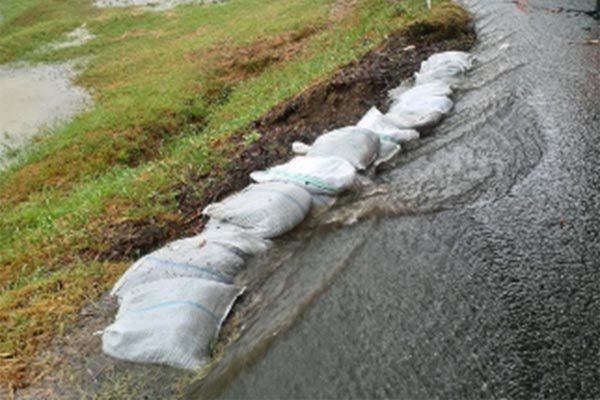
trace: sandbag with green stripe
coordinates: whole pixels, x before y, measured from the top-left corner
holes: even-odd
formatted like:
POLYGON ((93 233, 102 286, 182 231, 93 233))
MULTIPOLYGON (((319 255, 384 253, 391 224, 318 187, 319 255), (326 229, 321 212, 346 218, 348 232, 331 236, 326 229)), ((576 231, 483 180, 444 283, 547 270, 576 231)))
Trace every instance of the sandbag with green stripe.
POLYGON ((284 164, 276 166, 264 171, 256 171, 250 174, 250 178, 256 182, 287 182, 300 186, 312 194, 318 194, 335 195, 348 189, 352 186, 356 177, 356 169, 347 161, 338 157, 322 157, 316 156, 312 157, 298 156, 284 164))

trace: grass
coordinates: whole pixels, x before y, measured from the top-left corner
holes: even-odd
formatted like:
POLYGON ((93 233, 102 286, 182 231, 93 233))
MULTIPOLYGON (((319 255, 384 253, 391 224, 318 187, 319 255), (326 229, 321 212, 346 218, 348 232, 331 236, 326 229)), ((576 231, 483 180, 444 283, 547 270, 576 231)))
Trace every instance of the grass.
MULTIPOLYGON (((4 0, 0 5, 0 63, 21 62, 40 63, 84 60, 77 83, 93 92, 94 106, 66 125, 37 138, 25 152, 21 152, 10 169, 0 173, 0 381, 14 385, 26 384, 35 372, 29 365, 39 348, 72 321, 85 303, 93 301, 114 282, 137 253, 128 250, 122 258, 110 252, 121 241, 124 227, 148 227, 170 231, 183 221, 177 202, 177 185, 188 181, 190 175, 201 176, 215 170, 227 171, 233 148, 241 144, 227 141, 237 131, 246 127, 273 106, 333 74, 338 67, 353 60, 382 41, 388 34, 424 14, 424 0, 363 0, 358 2, 327 0, 232 0, 213 6, 184 6, 158 14, 138 9, 94 9, 90 3, 78 0, 4 0), (48 46, 84 22, 98 38, 80 47, 48 51, 48 46), (343 4, 348 8, 334 13, 343 4)), ((242 145, 250 145, 259 133, 253 132, 243 138, 242 145)), ((195 190, 200 198, 209 182, 203 182, 195 190)))

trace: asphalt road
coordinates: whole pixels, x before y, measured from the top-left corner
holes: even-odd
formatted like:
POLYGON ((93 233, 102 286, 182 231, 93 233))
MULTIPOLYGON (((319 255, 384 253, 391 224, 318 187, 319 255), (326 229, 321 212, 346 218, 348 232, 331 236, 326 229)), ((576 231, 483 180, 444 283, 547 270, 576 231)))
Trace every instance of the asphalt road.
MULTIPOLYGON (((599 23, 581 11, 594 9, 595 1, 538 0, 527 1, 469 0, 465 6, 475 14, 479 43, 474 50, 480 61, 458 98, 454 114, 417 148, 405 153, 396 165, 375 179, 383 190, 356 207, 378 202, 385 211, 339 232, 325 232, 302 247, 289 264, 310 264, 321 278, 312 280, 291 275, 285 282, 287 292, 301 281, 303 289, 319 287, 297 319, 252 359, 220 395, 224 398, 297 399, 333 398, 462 399, 549 399, 600 398, 600 44, 589 39, 600 39, 599 23)), ((283 296, 279 302, 290 307, 295 298, 283 296)), ((269 322, 281 315, 281 309, 264 318, 269 322)))

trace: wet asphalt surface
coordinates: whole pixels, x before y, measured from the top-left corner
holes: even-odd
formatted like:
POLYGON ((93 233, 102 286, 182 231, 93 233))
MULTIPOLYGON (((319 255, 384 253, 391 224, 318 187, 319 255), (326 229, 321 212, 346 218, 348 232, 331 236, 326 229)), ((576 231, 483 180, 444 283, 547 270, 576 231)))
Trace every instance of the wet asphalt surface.
MULTIPOLYGON (((396 165, 375 178, 387 192, 375 201, 403 205, 395 211, 371 217, 340 232, 326 232, 310 239, 289 263, 310 266, 316 271, 336 270, 312 280, 290 275, 285 285, 301 280, 304 288, 322 287, 291 326, 251 360, 221 394, 222 398, 299 399, 329 398, 468 399, 593 399, 600 398, 600 46, 587 40, 600 38, 599 23, 580 11, 593 9, 595 1, 523 1, 469 0, 465 5, 475 16, 479 43, 473 51, 480 61, 458 98, 454 114, 416 148, 404 153, 396 165)), ((274 309, 264 320, 274 321, 281 312, 274 309)))

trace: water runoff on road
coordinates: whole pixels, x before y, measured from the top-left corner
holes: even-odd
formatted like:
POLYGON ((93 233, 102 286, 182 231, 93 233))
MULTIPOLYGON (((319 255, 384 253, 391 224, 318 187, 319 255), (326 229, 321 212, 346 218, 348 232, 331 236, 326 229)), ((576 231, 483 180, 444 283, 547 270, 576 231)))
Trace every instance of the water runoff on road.
POLYGON ((594 9, 594 1, 536 0, 527 1, 467 0, 464 5, 474 14, 479 41, 473 52, 480 61, 457 96, 454 112, 429 136, 372 179, 359 194, 347 197, 332 211, 308 221, 291 239, 281 241, 274 252, 246 270, 240 280, 250 285, 240 338, 231 346, 196 394, 218 389, 225 398, 600 398, 600 125, 600 47, 595 40, 600 36, 599 23, 584 12, 594 9))

